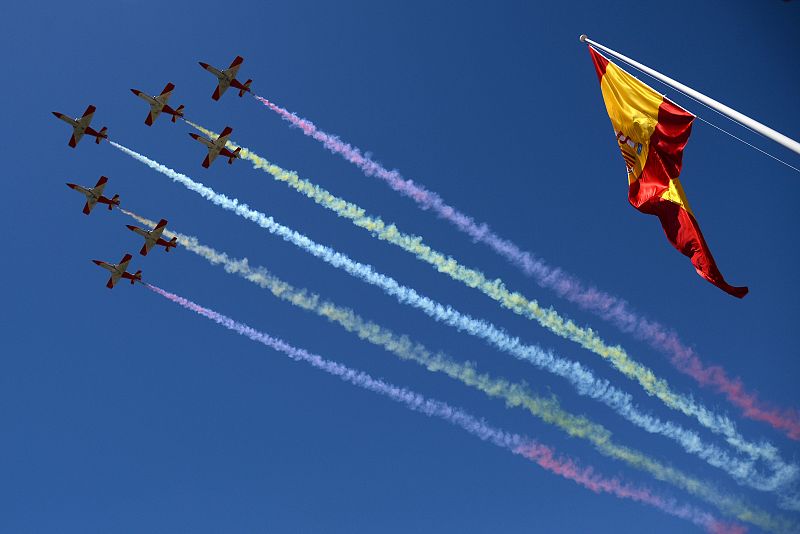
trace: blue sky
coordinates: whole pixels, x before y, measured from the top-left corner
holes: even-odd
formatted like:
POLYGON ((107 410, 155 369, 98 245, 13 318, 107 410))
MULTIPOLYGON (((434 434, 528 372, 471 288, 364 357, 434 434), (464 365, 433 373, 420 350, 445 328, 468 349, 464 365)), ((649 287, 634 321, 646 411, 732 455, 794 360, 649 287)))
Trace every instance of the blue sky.
MULTIPOLYGON (((574 2, 481 4, 417 2, 174 2, 167 4, 42 2, 7 6, 0 39, 6 53, 4 173, 6 185, 0 373, 0 531, 7 532, 612 532, 689 532, 693 526, 643 506, 590 492, 447 425, 340 382, 222 329, 138 287, 105 288, 106 274, 88 260, 116 261, 129 251, 147 280, 312 351, 465 408, 497 425, 535 437, 596 468, 700 506, 707 505, 600 455, 586 444, 456 383, 404 362, 184 251, 137 256, 141 243, 122 215, 98 209, 88 218, 80 212, 83 200, 63 183, 93 184, 102 173, 125 206, 259 266, 459 360, 473 360, 493 374, 527 381, 538 394, 555 394, 565 407, 606 425, 617 439, 775 511, 774 497, 745 489, 664 439, 645 434, 556 379, 428 318, 205 201, 115 150, 85 138, 75 151, 67 146, 69 131, 50 111, 79 115, 90 102, 98 107, 93 126, 107 125, 114 139, 249 205, 435 298, 583 363, 629 392, 648 410, 694 428, 694 422, 668 411, 593 355, 545 331, 325 211, 241 161, 202 169, 203 148, 187 136, 188 128, 161 117, 151 129, 143 124, 148 109, 128 88, 157 93, 169 80, 177 85, 171 103, 185 104, 188 117, 217 130, 229 124, 237 141, 462 260, 598 331, 685 392, 734 417, 746 437, 770 439, 788 459, 798 455, 798 445, 765 425, 746 421, 722 399, 675 371, 661 354, 540 288, 498 257, 317 145, 250 98, 228 92, 219 103, 210 99, 215 80, 196 61, 225 67, 237 53, 245 58, 240 78, 252 77, 255 91, 357 145, 542 258, 630 302, 635 308, 672 326, 710 362, 718 362, 776 406, 798 406, 798 353, 792 332, 799 318, 796 250, 798 173, 697 122, 684 157, 682 182, 716 260, 730 284, 750 286, 751 294, 739 302, 703 281, 665 239, 657 221, 627 205, 625 175, 588 53, 576 38, 583 32, 798 139, 800 118, 797 102, 800 5, 777 2, 574 2)), ((798 157, 671 93, 667 93, 690 109, 800 167, 798 157)))

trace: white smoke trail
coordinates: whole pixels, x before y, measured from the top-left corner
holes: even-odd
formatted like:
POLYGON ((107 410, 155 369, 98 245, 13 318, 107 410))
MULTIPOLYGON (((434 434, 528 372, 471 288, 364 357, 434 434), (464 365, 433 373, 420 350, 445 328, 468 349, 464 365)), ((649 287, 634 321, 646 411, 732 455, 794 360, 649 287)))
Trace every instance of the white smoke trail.
POLYGON ((597 493, 605 493, 647 504, 674 516, 690 521, 713 534, 730 533, 743 534, 746 530, 742 525, 722 522, 710 514, 690 505, 679 505, 674 500, 656 495, 650 490, 626 484, 615 478, 601 477, 592 467, 581 467, 572 459, 558 456, 553 449, 531 439, 496 428, 464 411, 441 401, 427 398, 420 394, 391 384, 336 362, 293 346, 285 341, 256 330, 215 311, 152 285, 146 284, 150 290, 183 307, 209 319, 239 334, 284 354, 296 361, 303 361, 350 384, 382 395, 412 410, 433 417, 439 418, 481 439, 533 461, 545 469, 561 476, 597 493))
POLYGON ((473 318, 418 294, 415 290, 401 285, 392 278, 376 272, 371 266, 357 262, 330 248, 316 243, 307 237, 276 222, 270 217, 195 181, 190 178, 117 143, 109 142, 116 148, 197 193, 209 201, 250 221, 326 262, 370 284, 380 288, 400 302, 417 308, 436 320, 473 335, 512 355, 568 380, 579 393, 604 403, 630 422, 651 433, 659 434, 674 440, 687 452, 696 455, 711 465, 725 471, 740 483, 762 491, 782 491, 797 477, 798 469, 795 465, 772 462, 770 466, 775 472, 772 476, 761 475, 752 459, 747 460, 732 456, 714 445, 705 443, 698 434, 675 424, 644 413, 633 402, 632 397, 611 385, 608 381, 595 377, 590 370, 579 363, 561 358, 536 346, 523 344, 492 324, 473 318))
MULTIPOLYGON (((655 396, 671 408, 697 419, 699 423, 715 433, 723 435, 730 445, 754 459, 762 458, 769 462, 782 462, 777 448, 769 442, 754 443, 745 440, 728 417, 713 412, 687 395, 674 391, 665 380, 657 377, 653 371, 633 359, 623 347, 607 345, 592 329, 583 327, 564 317, 552 308, 545 310, 534 300, 507 289, 500 279, 491 280, 479 271, 462 265, 453 257, 444 255, 425 244, 421 237, 403 233, 393 224, 386 223, 379 218, 368 216, 363 208, 336 196, 292 171, 288 171, 248 149, 228 139, 227 146, 230 150, 241 149, 241 157, 251 162, 253 167, 266 173, 359 227, 368 230, 373 236, 402 248, 454 279, 479 290, 505 307, 534 321, 558 335, 572 341, 610 361, 615 368, 641 385, 649 395, 655 396)), ((211 138, 217 138, 218 134, 190 121, 186 120, 189 125, 211 138)))

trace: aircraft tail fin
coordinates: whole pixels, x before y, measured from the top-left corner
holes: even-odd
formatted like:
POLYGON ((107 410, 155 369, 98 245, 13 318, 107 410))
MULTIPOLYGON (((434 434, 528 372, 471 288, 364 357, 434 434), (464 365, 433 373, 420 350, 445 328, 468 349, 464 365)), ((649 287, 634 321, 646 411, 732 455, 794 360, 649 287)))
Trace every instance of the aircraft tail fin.
POLYGON ((243 87, 239 92, 239 96, 241 97, 243 96, 245 92, 252 92, 250 88, 250 84, 252 83, 252 79, 248 79, 243 85, 243 87))
POLYGON ((137 271, 133 276, 131 280, 131 285, 133 285, 137 281, 141 282, 142 280, 142 270, 137 270, 137 271))
POLYGON ((232 164, 234 159, 242 157, 240 155, 241 147, 237 147, 234 151, 232 156, 229 159, 228 164, 232 164))
POLYGON ((114 206, 119 206, 120 204, 120 198, 119 194, 115 194, 111 199, 111 200, 108 206, 108 211, 112 210, 114 206))
POLYGON ((108 129, 104 125, 101 129, 96 137, 96 144, 100 144, 101 140, 104 139, 108 139, 108 135, 107 133, 108 129))
POLYGON ((175 110, 176 112, 172 117, 172 122, 175 123, 178 117, 183 117, 183 115, 184 105, 182 104, 175 110))
POLYGON ((175 248, 177 247, 177 236, 175 236, 167 243, 169 243, 167 247, 165 249, 168 253, 170 249, 170 247, 175 248))

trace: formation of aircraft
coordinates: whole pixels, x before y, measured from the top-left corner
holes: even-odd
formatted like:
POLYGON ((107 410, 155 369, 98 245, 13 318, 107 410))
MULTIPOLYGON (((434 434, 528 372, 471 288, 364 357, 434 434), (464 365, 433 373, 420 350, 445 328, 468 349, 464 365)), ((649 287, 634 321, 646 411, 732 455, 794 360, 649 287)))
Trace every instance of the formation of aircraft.
POLYGON ((67 183, 66 185, 72 189, 84 194, 86 198, 86 202, 83 209, 84 214, 89 215, 94 207, 99 202, 107 205, 110 212, 115 206, 119 207, 120 203, 119 196, 117 193, 110 199, 102 195, 108 179, 106 176, 101 176, 94 187, 88 188, 77 184, 67 183))
POLYGON ((136 282, 142 282, 142 271, 140 270, 133 274, 126 271, 129 263, 132 258, 131 254, 126 254, 117 265, 100 260, 91 260, 96 264, 112 273, 106 285, 110 289, 112 289, 119 279, 122 278, 129 279, 132 286, 136 282))
MULTIPOLYGON (((82 211, 88 215, 98 202, 107 204, 109 210, 120 205, 119 195, 115 195, 110 199, 102 195, 108 180, 107 176, 101 176, 96 185, 91 188, 71 183, 65 184, 69 187, 80 192, 86 196, 86 203, 82 211)), ((162 235, 168 223, 167 219, 161 219, 157 225, 151 230, 147 230, 131 225, 126 225, 130 230, 143 237, 145 241, 140 253, 145 257, 154 246, 163 246, 168 253, 171 248, 177 248, 177 235, 169 240, 162 239, 162 235)), ((114 264, 99 260, 91 260, 96 264, 112 272, 107 284, 108 289, 112 289, 120 278, 129 279, 132 285, 136 282, 142 282, 142 270, 132 274, 127 271, 128 265, 132 257, 131 254, 126 254, 118 264, 114 264)))
POLYGON ((71 125, 74 130, 69 142, 70 147, 75 148, 82 137, 86 134, 94 136, 98 145, 102 139, 108 139, 107 127, 102 127, 99 132, 91 128, 90 124, 96 109, 94 105, 89 105, 83 115, 79 118, 72 118, 59 112, 52 112, 55 116, 71 125))
POLYGON ((208 153, 201 165, 207 169, 218 155, 228 158, 228 163, 232 164, 234 159, 240 158, 241 147, 237 147, 232 153, 225 145, 232 131, 232 127, 226 126, 217 139, 213 140, 199 135, 195 133, 188 133, 192 138, 205 145, 208 149, 208 153))
POLYGON ((161 238, 161 236, 168 222, 166 219, 161 219, 154 229, 148 231, 133 225, 126 225, 128 229, 144 237, 145 243, 139 253, 145 257, 154 245, 164 246, 166 252, 169 252, 170 248, 175 248, 177 245, 177 235, 168 241, 161 238))
POLYGON ((154 97, 136 89, 131 89, 133 94, 146 101, 150 106, 150 111, 145 121, 146 125, 151 126, 160 113, 163 112, 172 115, 171 122, 175 123, 178 117, 182 118, 184 106, 182 104, 176 109, 171 108, 167 103, 175 86, 170 81, 158 96, 154 97))
POLYGON ((250 85, 253 79, 249 79, 243 84, 236 79, 236 76, 240 67, 244 60, 241 56, 237 56, 232 62, 228 69, 221 71, 212 66, 203 62, 199 62, 201 67, 215 75, 218 80, 218 85, 212 95, 212 100, 219 100, 226 90, 231 86, 239 90, 239 96, 242 97, 245 92, 251 92, 250 85))
MULTIPOLYGON (((167 104, 176 86, 170 82, 164 88, 160 94, 153 96, 136 89, 131 89, 132 93, 149 104, 150 110, 145 120, 146 125, 151 126, 161 113, 171 115, 171 122, 176 123, 178 118, 184 119, 184 104, 174 108, 167 104)), ((90 126, 96 109, 94 105, 89 105, 81 117, 73 118, 58 112, 52 112, 56 117, 67 123, 74 129, 69 142, 70 147, 75 148, 84 135, 94 136, 97 145, 104 139, 108 139, 108 129, 104 126, 98 131, 90 126)), ((251 92, 251 78, 242 84, 236 77, 243 60, 242 56, 237 56, 226 70, 221 70, 200 61, 202 67, 216 76, 219 82, 212 96, 217 101, 231 86, 237 89, 241 98, 246 92, 251 92)), ((225 147, 233 128, 226 126, 218 138, 210 139, 191 132, 190 136, 207 147, 208 152, 202 164, 207 169, 218 156, 228 158, 228 163, 232 164, 234 159, 241 158, 239 147, 232 151, 225 147)), ((101 176, 93 188, 72 183, 65 184, 84 195, 86 200, 83 210, 84 214, 89 215, 98 203, 106 204, 109 210, 120 206, 120 197, 117 193, 110 199, 103 194, 108 181, 107 176, 101 176)), ((177 247, 177 235, 168 240, 161 237, 168 223, 167 219, 161 219, 153 229, 145 229, 132 225, 125 226, 145 239, 140 252, 145 257, 154 246, 163 246, 166 252, 177 247)), ((137 282, 142 283, 142 271, 138 270, 134 273, 128 272, 128 266, 132 258, 132 254, 126 253, 118 264, 114 264, 99 260, 91 260, 97 265, 109 271, 111 275, 106 285, 111 290, 120 279, 130 280, 131 286, 137 282)))

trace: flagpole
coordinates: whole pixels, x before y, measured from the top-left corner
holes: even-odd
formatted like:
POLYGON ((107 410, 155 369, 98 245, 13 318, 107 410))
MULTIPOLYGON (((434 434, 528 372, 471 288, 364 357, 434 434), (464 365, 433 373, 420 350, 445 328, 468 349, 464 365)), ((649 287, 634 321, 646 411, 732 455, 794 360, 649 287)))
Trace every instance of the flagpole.
POLYGON ((580 36, 580 41, 585 42, 631 65, 679 91, 692 97, 730 118, 793 151, 800 155, 800 143, 777 131, 727 106, 681 83, 658 72, 626 56, 608 48, 590 39, 585 34, 580 36))

